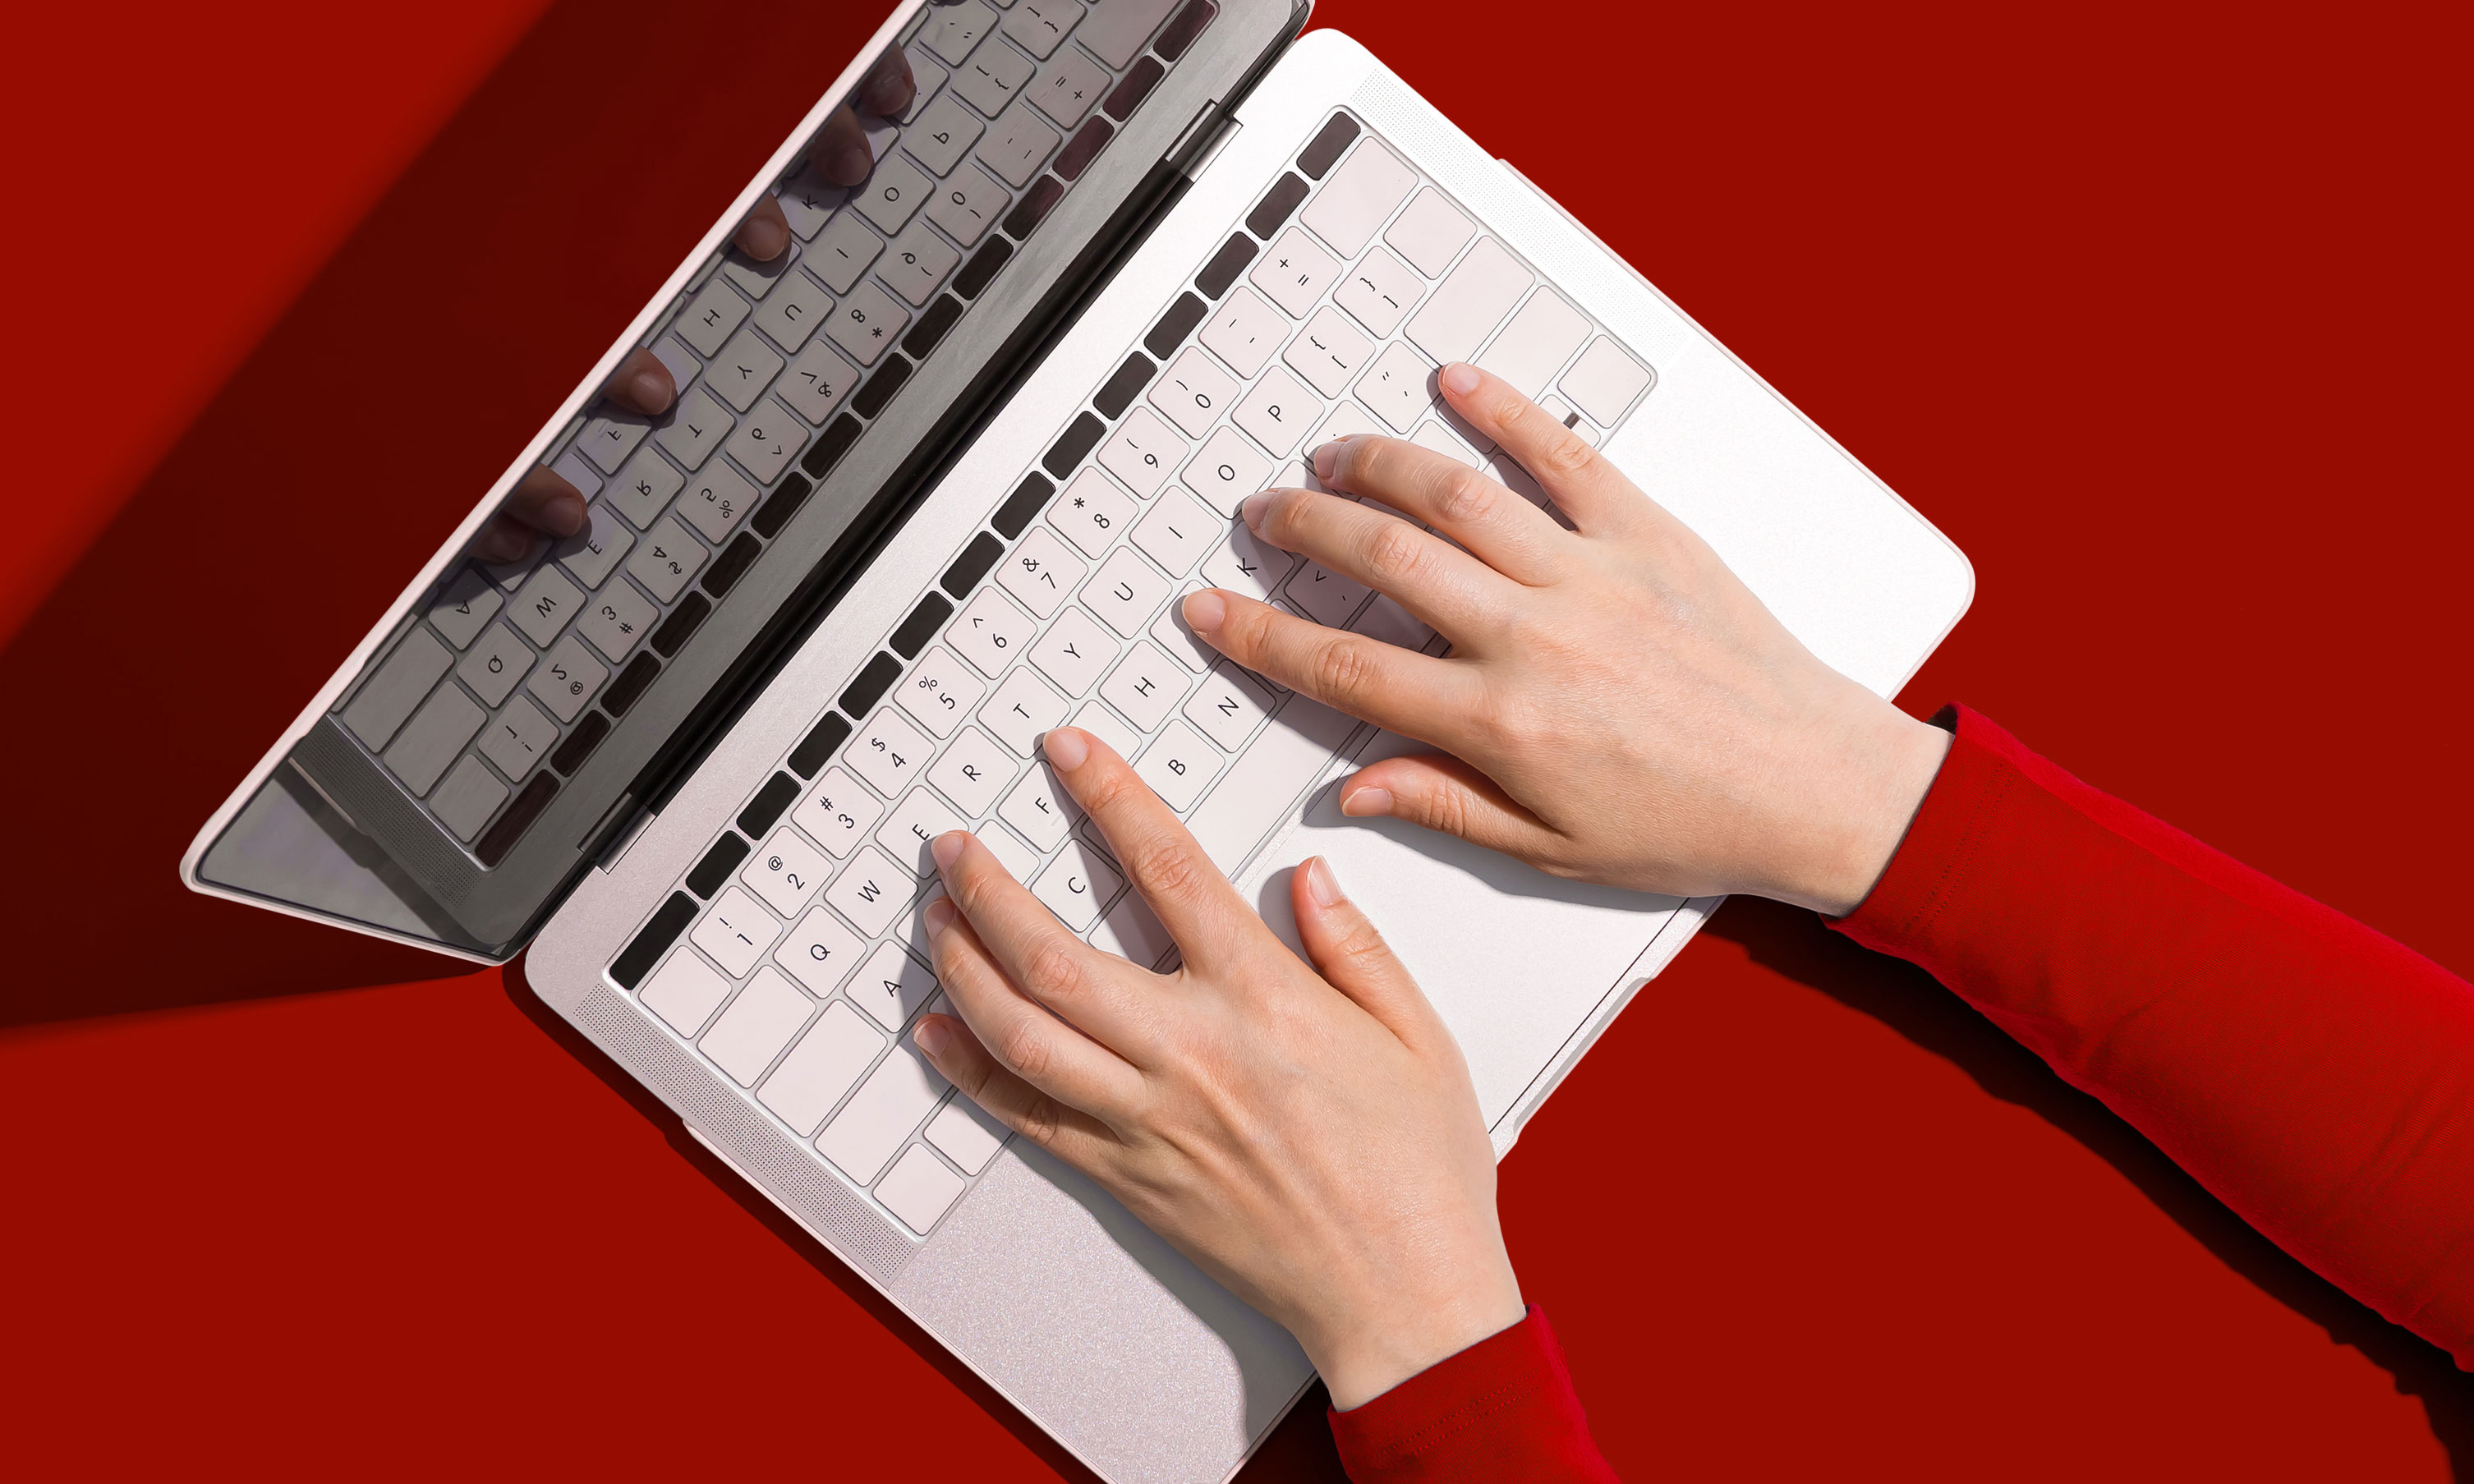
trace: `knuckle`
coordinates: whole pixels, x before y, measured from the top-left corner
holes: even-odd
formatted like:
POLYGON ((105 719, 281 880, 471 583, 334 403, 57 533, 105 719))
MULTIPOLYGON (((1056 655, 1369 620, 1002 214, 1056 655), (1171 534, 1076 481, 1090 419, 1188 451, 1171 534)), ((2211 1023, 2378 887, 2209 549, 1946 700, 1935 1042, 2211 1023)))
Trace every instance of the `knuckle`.
POLYGON ((1350 702, 1360 699, 1373 687, 1372 665, 1367 653, 1346 638, 1335 638, 1322 643, 1314 659, 1311 671, 1319 695, 1346 709, 1350 702))
POLYGON ((1038 1093, 1027 1102, 1020 1113, 1020 1133, 1044 1148, 1053 1145, 1061 1129, 1061 1114, 1055 1100, 1044 1093, 1038 1093))
POLYGON ((1053 937, 1045 937, 1030 949, 1025 966, 1029 988, 1043 999, 1055 1002, 1079 999, 1088 985, 1088 974, 1079 955, 1053 937))
POLYGON ((1444 477, 1437 493, 1436 507, 1438 522, 1465 523, 1482 520, 1494 510, 1499 487, 1474 471, 1457 465, 1444 477))
POLYGON ((1425 564, 1425 546, 1420 533, 1406 522, 1384 517, 1370 527, 1361 541, 1361 559, 1369 574, 1379 588, 1413 578, 1425 564))
POLYGON ((1155 898, 1174 900, 1189 898, 1198 892, 1206 881, 1197 854, 1185 841, 1167 838, 1145 842, 1129 852, 1124 863, 1146 893, 1155 898))
POLYGON ((1006 1066, 1026 1080, 1036 1081, 1045 1075, 1052 1061, 1052 1052, 1042 1028, 1028 1018, 1023 1018, 1007 1029, 996 1049, 997 1055, 1006 1066))

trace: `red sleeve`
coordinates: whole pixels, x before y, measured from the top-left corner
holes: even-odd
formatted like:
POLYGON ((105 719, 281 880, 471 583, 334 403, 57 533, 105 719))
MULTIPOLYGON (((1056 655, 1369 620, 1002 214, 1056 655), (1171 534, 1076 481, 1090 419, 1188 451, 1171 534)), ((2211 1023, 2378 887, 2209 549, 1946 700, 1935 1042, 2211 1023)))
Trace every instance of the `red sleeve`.
POLYGON ((1329 1423, 1348 1477, 1359 1484, 1611 1484, 1617 1478, 1595 1446, 1558 1344, 1540 1306, 1532 1304, 1524 1321, 1435 1365, 1351 1411, 1328 1411, 1329 1423))
POLYGON ((2290 889, 2062 771, 1979 715, 1960 708, 1952 750, 1898 853, 1865 903, 1834 926, 1866 946, 1913 961, 2133 1125, 2268 1237, 2385 1316, 2453 1352, 2461 1368, 2474 1370, 2474 985, 2380 934, 2290 889))

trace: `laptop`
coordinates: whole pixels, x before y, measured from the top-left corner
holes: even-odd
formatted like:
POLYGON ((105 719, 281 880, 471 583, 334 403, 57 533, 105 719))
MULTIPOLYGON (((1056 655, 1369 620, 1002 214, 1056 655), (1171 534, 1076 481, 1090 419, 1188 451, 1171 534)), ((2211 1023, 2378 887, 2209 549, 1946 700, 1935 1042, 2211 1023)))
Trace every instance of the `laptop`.
POLYGON ((1284 0, 900 0, 858 58, 198 835, 181 867, 192 888, 489 963, 521 955, 529 988, 676 1111, 690 1131, 1104 1478, 1207 1482, 1233 1474, 1313 1378, 1295 1342, 1145 1229, 1098 1187, 996 1125, 925 1066, 906 1031, 940 999, 919 923, 936 886, 925 841, 968 827, 1074 931, 1135 962, 1168 967, 1176 950, 1038 759, 1039 734, 1071 722, 1116 745, 1293 945, 1282 876, 1308 854, 1327 855, 1458 1035, 1499 1156, 1594 1039, 1717 905, 1575 885, 1398 822, 1342 818, 1330 785, 1404 742, 1228 665, 1180 625, 1177 600, 1203 584, 1256 595, 1311 620, 1440 654, 1445 644, 1389 599, 1248 536, 1237 503, 1268 485, 1312 485, 1310 450, 1343 432, 1408 437, 1547 502, 1525 472, 1441 404, 1440 364, 1473 359, 1527 391, 1696 530, 1823 660, 1886 695, 1898 690, 1967 608, 1973 573, 1945 538, 1508 163, 1491 158, 1360 46, 1284 0), (875 174, 848 191, 821 183, 803 150, 887 47, 904 49, 919 86, 903 118, 870 125, 875 174), (503 565, 467 554, 519 479, 549 468, 591 499, 585 530, 503 565), (678 405, 649 420, 596 400, 605 377, 639 347, 673 371, 678 405), (759 264, 727 247, 737 223, 770 192, 793 229, 789 252, 759 264))

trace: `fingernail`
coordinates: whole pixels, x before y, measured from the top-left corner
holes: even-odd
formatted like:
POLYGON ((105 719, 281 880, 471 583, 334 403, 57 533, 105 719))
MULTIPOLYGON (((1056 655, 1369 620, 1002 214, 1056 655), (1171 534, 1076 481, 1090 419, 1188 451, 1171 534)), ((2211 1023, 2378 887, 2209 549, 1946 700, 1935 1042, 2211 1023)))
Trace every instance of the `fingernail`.
POLYGON ((562 496, 551 500, 543 511, 544 525, 552 533, 561 536, 571 535, 583 528, 586 517, 586 503, 579 496, 562 496))
POLYGON ((649 413, 666 409, 670 400, 671 390, 669 378, 649 369, 639 373, 630 379, 630 396, 640 409, 649 413))
POLYGON ((1272 491, 1263 491, 1250 496, 1241 502, 1240 515, 1250 531, 1260 534, 1261 523, 1272 499, 1272 491))
POLYGON ((1324 858, 1317 857, 1309 861, 1306 867, 1309 891, 1319 907, 1328 909, 1340 904, 1345 898, 1334 873, 1324 858))
POLYGON ((873 157, 865 143, 839 142, 825 151, 820 165, 827 180, 839 184, 854 185, 866 180, 873 167, 873 157))
POLYGON ((931 844, 932 857, 939 869, 949 868, 961 852, 966 837, 962 831, 950 831, 937 837, 931 844))
POLYGON ((922 1051, 933 1059, 939 1056, 952 1039, 951 1034, 938 1019, 928 1019, 921 1022, 914 1033, 914 1040, 922 1051))
POLYGON ((1312 464, 1318 480, 1329 484, 1342 448, 1341 442, 1326 443, 1316 449, 1312 455, 1312 464))
POLYGON ((946 896, 938 896, 931 902, 922 914, 923 926, 932 937, 940 936, 950 928, 957 914, 957 910, 951 898, 946 896))
POLYGON ((1389 815, 1394 805, 1393 795, 1385 789, 1370 786, 1356 790, 1344 797, 1341 806, 1344 815, 1355 817, 1375 816, 1389 815))
POLYGON ((1042 740, 1043 748, 1052 765, 1060 771, 1072 771, 1081 766, 1088 758, 1089 746, 1086 737, 1079 731, 1071 728, 1058 728, 1047 732, 1042 740))
POLYGON ((1465 363, 1454 362, 1441 373, 1441 382, 1445 389, 1457 395, 1467 395, 1478 389, 1482 380, 1481 375, 1475 368, 1465 363))
POLYGON ((1189 625, 1200 633, 1215 631, 1225 621, 1226 611, 1225 599, 1215 590, 1202 590, 1187 596, 1183 604, 1183 614, 1189 625))

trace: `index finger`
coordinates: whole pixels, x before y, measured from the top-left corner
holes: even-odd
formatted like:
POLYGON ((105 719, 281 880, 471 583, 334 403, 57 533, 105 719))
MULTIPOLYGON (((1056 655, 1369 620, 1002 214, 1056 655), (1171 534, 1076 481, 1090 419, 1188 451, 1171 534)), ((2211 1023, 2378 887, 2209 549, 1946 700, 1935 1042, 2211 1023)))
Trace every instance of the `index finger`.
POLYGON ((1466 363, 1453 363, 1443 370, 1438 382, 1450 405, 1516 460, 1571 518, 1584 536, 1633 527, 1656 506, 1628 478, 1581 437, 1503 379, 1466 363))
POLYGON ((1189 961, 1222 957, 1244 943, 1249 926, 1260 932, 1260 922, 1225 877, 1152 787, 1123 759, 1086 732, 1068 727, 1051 730, 1043 740, 1043 748, 1056 775, 1100 830, 1128 876, 1189 961))

